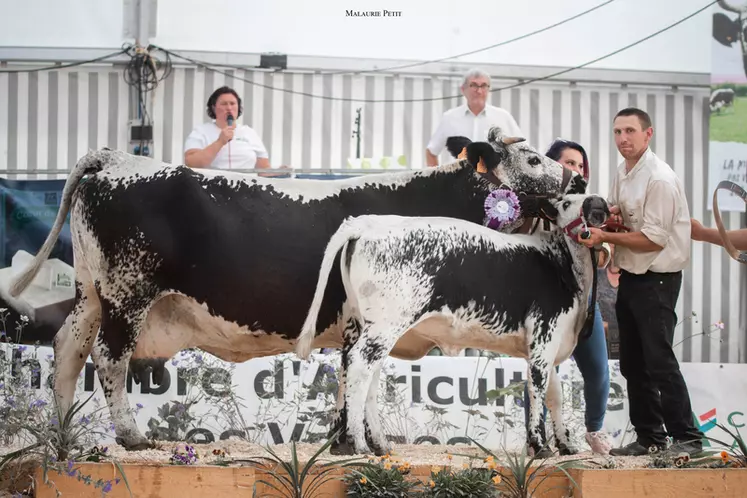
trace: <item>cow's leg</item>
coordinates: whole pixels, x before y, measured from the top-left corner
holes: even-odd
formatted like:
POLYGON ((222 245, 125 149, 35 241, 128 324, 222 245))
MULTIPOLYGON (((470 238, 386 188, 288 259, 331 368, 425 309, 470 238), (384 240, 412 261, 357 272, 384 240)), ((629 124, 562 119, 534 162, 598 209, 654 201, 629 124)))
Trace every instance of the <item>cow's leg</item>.
POLYGON ((92 353, 98 377, 104 392, 116 432, 116 442, 131 451, 143 450, 152 447, 151 443, 143 436, 137 427, 132 412, 125 387, 128 365, 136 345, 140 329, 144 322, 147 311, 141 307, 115 306, 105 298, 101 298, 102 304, 102 322, 100 332, 92 353))
MULTIPOLYGON (((378 382, 373 386, 374 373, 380 369, 384 360, 400 336, 399 329, 388 324, 369 323, 362 328, 361 338, 350 348, 348 367, 346 373, 345 400, 344 410, 347 414, 348 441, 352 443, 354 454, 364 454, 370 452, 367 440, 367 430, 365 421, 367 400, 371 389, 378 390, 378 382)), ((375 448, 376 454, 381 456, 387 445, 384 441, 383 448, 375 448)), ((381 445, 381 440, 373 442, 381 445)), ((382 433, 379 426, 378 434, 382 433)))
POLYGON ((345 396, 350 350, 357 340, 360 334, 358 326, 354 318, 349 318, 346 323, 346 327, 343 333, 343 346, 341 350, 341 363, 338 373, 338 395, 337 395, 335 412, 328 437, 333 437, 335 433, 339 433, 330 447, 330 453, 334 455, 348 455, 353 454, 353 448, 348 444, 347 419, 347 410, 345 404, 345 396))
POLYGON ((551 456, 552 452, 546 446, 546 437, 544 424, 542 422, 543 401, 545 400, 550 373, 553 370, 551 362, 546 361, 542 350, 533 349, 530 353, 529 364, 528 386, 530 403, 529 410, 529 422, 527 438, 530 449, 534 455, 540 458, 545 458, 551 456))
POLYGON ((560 455, 572 455, 577 453, 578 451, 570 445, 570 434, 564 422, 562 410, 562 390, 559 377, 554 368, 551 368, 548 388, 547 393, 546 404, 551 414, 556 445, 560 455))
POLYGON ((53 345, 55 362, 54 377, 54 392, 57 405, 63 414, 67 413, 74 401, 77 379, 91 351, 101 318, 101 306, 88 270, 80 264, 76 269, 76 287, 74 307, 55 336, 53 345))
POLYGON ((366 401, 364 422, 366 427, 367 442, 376 455, 383 455, 391 452, 391 445, 387 440, 381 422, 380 412, 378 408, 378 396, 380 384, 380 379, 381 365, 373 373, 366 401))

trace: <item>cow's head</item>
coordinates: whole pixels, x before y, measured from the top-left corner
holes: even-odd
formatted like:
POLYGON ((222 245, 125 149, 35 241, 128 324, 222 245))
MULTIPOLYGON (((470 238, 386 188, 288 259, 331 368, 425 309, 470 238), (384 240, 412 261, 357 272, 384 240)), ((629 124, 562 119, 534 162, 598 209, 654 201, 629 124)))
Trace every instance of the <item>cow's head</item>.
POLYGON ((452 155, 465 161, 475 169, 475 173, 484 181, 489 182, 489 190, 500 188, 511 190, 520 198, 522 217, 513 224, 504 226, 501 231, 511 231, 521 225, 526 217, 535 217, 543 214, 542 206, 550 206, 560 195, 585 193, 586 183, 582 175, 564 168, 557 162, 542 154, 526 143, 525 138, 505 136, 499 127, 492 127, 489 132, 487 142, 473 142, 465 137, 450 137, 445 145, 452 155))
POLYGON ((567 194, 555 200, 547 210, 548 217, 554 218, 554 223, 568 235, 574 238, 589 227, 602 227, 609 218, 610 214, 609 207, 605 199, 599 195, 589 194, 567 194))

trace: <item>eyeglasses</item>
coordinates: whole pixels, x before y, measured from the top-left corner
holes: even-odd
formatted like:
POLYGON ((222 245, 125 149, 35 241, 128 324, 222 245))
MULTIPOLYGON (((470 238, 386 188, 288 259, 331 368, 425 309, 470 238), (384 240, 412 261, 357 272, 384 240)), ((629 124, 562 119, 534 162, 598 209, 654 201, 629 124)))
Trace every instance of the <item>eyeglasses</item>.
POLYGON ((490 85, 488 84, 481 84, 479 85, 475 83, 470 83, 469 86, 469 88, 475 90, 477 89, 486 90, 490 88, 490 85))

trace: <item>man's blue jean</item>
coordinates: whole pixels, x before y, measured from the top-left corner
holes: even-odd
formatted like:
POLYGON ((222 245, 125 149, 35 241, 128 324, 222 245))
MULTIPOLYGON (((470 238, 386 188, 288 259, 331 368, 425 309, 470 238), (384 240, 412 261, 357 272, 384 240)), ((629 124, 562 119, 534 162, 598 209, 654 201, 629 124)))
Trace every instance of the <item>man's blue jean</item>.
MULTIPOLYGON (((595 314, 592 332, 590 337, 577 345, 572 355, 582 375, 584 384, 585 414, 585 424, 588 432, 595 432, 602 429, 608 401, 610 382, 607 347, 602 317, 598 303, 595 303, 595 314)), ((524 394, 525 427, 529 426, 529 397, 527 384, 524 394)), ((542 420, 544 424, 547 411, 544 407, 542 420)))

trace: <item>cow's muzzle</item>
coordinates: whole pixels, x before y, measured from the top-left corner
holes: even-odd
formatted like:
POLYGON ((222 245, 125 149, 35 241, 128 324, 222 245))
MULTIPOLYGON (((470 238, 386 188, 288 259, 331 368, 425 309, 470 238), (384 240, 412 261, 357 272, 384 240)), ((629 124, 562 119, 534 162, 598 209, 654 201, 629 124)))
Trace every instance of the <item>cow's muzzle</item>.
POLYGON ((598 227, 602 227, 610 216, 610 211, 607 203, 601 196, 591 196, 584 200, 582 207, 583 216, 589 226, 598 227))

